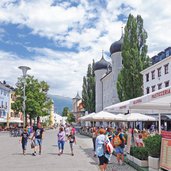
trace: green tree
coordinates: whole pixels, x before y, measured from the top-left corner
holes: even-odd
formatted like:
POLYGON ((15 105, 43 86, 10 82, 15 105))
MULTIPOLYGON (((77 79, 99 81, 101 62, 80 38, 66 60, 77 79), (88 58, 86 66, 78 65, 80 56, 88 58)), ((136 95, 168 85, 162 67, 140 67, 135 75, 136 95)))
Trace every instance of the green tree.
POLYGON ((87 74, 87 75, 83 77, 82 94, 82 100, 84 107, 86 111, 90 112, 90 113, 95 111, 95 76, 93 68, 94 68, 94 61, 93 59, 93 63, 88 65, 87 74))
POLYGON ((75 122, 75 117, 73 113, 69 112, 67 116, 67 121, 70 123, 75 122))
POLYGON ((64 107, 63 109, 62 116, 67 116, 69 113, 69 108, 68 107, 64 107))
POLYGON ((143 20, 139 14, 136 18, 130 14, 126 25, 125 27, 125 31, 122 48, 123 66, 122 70, 118 76, 117 87, 118 94, 120 101, 122 101, 134 98, 142 95, 143 93, 142 84, 143 86, 143 80, 142 75, 139 73, 150 65, 150 61, 148 56, 147 55, 148 46, 146 45, 147 33, 143 27, 143 20))
MULTIPOLYGON (((49 88, 48 84, 44 81, 39 82, 38 80, 33 77, 35 76, 26 76, 25 81, 25 91, 26 99, 25 103, 26 105, 25 112, 28 116, 29 114, 30 121, 36 117, 48 115, 52 104, 52 100, 47 97, 47 93, 49 89, 49 88)), ((23 102, 23 87, 24 81, 22 77, 18 78, 18 83, 17 81, 15 92, 16 96, 16 100, 12 105, 12 109, 16 112, 24 111, 22 110, 23 102)), ((27 120, 26 118, 26 122, 27 124, 27 120)))

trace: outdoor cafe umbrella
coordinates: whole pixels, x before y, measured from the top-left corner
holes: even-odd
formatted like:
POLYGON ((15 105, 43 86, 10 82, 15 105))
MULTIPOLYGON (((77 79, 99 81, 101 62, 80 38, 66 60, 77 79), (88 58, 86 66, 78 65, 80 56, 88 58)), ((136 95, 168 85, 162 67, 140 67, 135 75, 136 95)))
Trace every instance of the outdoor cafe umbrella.
POLYGON ((122 120, 122 118, 116 115, 105 111, 100 111, 102 112, 99 112, 95 114, 90 117, 91 121, 118 121, 122 120))
POLYGON ((84 121, 91 121, 91 117, 95 114, 94 112, 89 114, 79 118, 79 120, 84 121))
POLYGON ((123 119, 123 121, 129 121, 127 122, 131 121, 129 122, 134 121, 157 121, 156 118, 155 118, 151 116, 146 115, 138 113, 132 113, 125 115, 125 117, 123 119))

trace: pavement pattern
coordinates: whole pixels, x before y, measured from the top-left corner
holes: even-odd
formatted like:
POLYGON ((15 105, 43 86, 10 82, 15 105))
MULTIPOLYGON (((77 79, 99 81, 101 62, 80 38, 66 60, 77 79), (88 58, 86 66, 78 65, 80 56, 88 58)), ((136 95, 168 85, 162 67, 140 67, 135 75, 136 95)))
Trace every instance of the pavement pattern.
MULTIPOLYGON (((20 145, 19 140, 21 138, 10 137, 8 133, 4 133, 0 132, 0 171, 57 171, 99 171, 98 164, 98 158, 94 157, 94 153, 92 150, 92 142, 91 138, 77 134, 76 139, 77 143, 74 146, 74 156, 71 156, 70 148, 68 142, 65 143, 65 147, 64 154, 58 157, 57 138, 57 130, 46 130, 43 141, 42 154, 40 155, 32 156, 32 150, 30 147, 30 141, 28 142, 26 155, 24 156, 22 153, 21 143, 20 145)), ((116 159, 113 155, 111 162, 109 164, 107 171, 136 171, 128 165, 120 166, 116 165, 116 159)))

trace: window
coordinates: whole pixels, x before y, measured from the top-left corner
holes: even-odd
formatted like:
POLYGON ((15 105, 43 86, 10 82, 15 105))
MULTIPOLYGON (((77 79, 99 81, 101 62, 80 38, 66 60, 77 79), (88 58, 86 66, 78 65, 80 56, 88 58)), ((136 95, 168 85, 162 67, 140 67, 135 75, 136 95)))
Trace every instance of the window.
POLYGON ((166 81, 165 83, 165 87, 168 87, 169 85, 169 81, 166 81))
POLYGON ((156 91, 155 90, 155 86, 156 85, 152 86, 152 92, 156 91))
POLYGON ((148 86, 146 89, 146 94, 149 94, 150 92, 150 88, 148 86))
POLYGON ((161 75, 161 67, 157 69, 158 73, 158 77, 162 76, 161 75))
POLYGON ((7 102, 5 102, 5 107, 7 110, 7 102))
POLYGON ((167 65, 164 65, 164 70, 165 74, 168 74, 168 68, 169 64, 165 64, 167 65))
POLYGON ((149 74, 150 73, 146 74, 146 82, 150 81, 149 80, 149 74))
POLYGON ((162 87, 162 83, 158 84, 158 89, 159 91, 162 87))
POLYGON ((152 78, 152 80, 155 79, 155 70, 151 72, 152 78))
POLYGON ((167 50, 166 52, 166 56, 167 58, 170 54, 169 50, 167 50))

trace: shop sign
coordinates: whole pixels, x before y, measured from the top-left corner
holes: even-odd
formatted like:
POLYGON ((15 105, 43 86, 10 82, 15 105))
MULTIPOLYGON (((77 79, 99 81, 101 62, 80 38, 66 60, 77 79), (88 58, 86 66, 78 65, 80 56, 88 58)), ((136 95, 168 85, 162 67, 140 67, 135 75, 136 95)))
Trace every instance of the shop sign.
POLYGON ((160 163, 160 167, 169 171, 171 170, 171 132, 167 131, 163 131, 161 132, 162 138, 161 148, 160 163))

